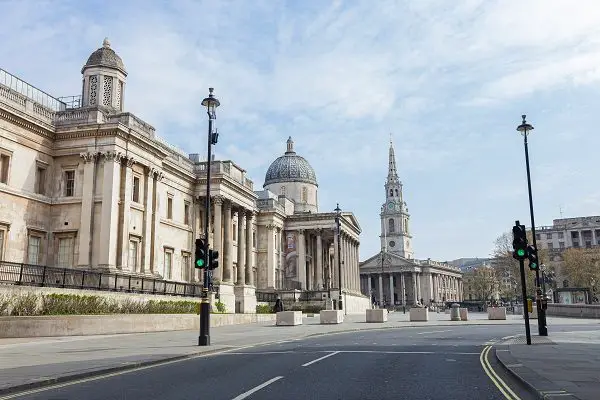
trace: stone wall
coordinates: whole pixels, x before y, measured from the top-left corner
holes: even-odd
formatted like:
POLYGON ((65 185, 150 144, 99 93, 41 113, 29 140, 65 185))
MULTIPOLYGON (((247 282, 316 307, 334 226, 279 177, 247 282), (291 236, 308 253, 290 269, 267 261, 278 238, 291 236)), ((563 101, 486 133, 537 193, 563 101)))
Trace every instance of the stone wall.
POLYGON ((587 318, 600 318, 600 305, 580 304, 574 305, 562 304, 548 303, 547 314, 549 316, 560 316, 564 317, 587 318))
POLYGON ((370 301, 368 297, 360 295, 344 294, 344 304, 343 306, 346 310, 346 314, 364 314, 366 309, 370 309, 371 307, 370 301))

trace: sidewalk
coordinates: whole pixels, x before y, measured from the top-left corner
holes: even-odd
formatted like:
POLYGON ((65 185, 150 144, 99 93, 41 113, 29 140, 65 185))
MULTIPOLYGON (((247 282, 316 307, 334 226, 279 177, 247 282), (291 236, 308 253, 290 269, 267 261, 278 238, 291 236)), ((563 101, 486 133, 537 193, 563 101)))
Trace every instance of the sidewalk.
POLYGON ((600 396, 600 332, 597 325, 590 325, 590 330, 571 332, 550 333, 548 337, 542 337, 532 334, 532 345, 526 345, 525 336, 518 336, 496 346, 496 357, 508 370, 529 387, 532 392, 537 392, 540 398, 559 400, 577 399, 584 400, 598 400, 600 396))
MULTIPOLYGON (((138 334, 63 337, 0 339, 0 394, 21 390, 26 388, 39 386, 170 360, 192 357, 213 352, 280 341, 297 339, 314 335, 366 329, 382 329, 406 327, 480 325, 519 325, 523 324, 521 316, 508 315, 505 321, 489 321, 485 313, 469 314, 470 321, 451 321, 448 314, 430 313, 430 322, 408 322, 409 316, 400 312, 389 314, 388 323, 364 323, 364 315, 347 315, 343 324, 336 325, 320 325, 318 316, 303 319, 303 325, 287 327, 276 326, 272 323, 216 327, 211 329, 211 346, 197 347, 198 331, 175 331, 138 334)), ((586 320, 575 320, 580 324, 586 320)))

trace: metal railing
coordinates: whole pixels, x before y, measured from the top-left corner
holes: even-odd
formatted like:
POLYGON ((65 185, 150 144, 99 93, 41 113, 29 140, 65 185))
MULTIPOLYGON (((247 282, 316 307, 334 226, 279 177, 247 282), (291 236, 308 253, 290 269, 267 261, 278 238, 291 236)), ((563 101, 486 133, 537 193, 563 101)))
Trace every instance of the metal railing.
POLYGON ((37 103, 54 111, 64 111, 67 107, 65 103, 43 91, 31 85, 6 71, 0 68, 0 85, 3 85, 9 88, 9 89, 22 95, 37 103))
POLYGON ((282 300, 303 301, 322 301, 327 299, 329 295, 329 291, 301 291, 303 292, 281 290, 277 291, 264 291, 256 290, 256 297, 258 302, 263 302, 274 303, 279 295, 282 300))
POLYGON ((0 266, 0 284, 63 288, 138 293, 193 297, 200 297, 202 292, 202 285, 196 284, 177 282, 153 278, 113 273, 106 273, 84 270, 71 269, 7 262, 1 261, 0 266))

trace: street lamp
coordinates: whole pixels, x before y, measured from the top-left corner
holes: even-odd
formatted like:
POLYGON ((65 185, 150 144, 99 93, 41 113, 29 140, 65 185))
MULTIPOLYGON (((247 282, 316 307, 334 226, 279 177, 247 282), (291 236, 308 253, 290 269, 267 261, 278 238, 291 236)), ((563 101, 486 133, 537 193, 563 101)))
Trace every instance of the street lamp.
MULTIPOLYGON (((530 131, 534 129, 534 127, 526 122, 526 115, 522 115, 522 123, 517 127, 517 131, 521 132, 524 138, 524 143, 526 166, 528 188, 531 225, 531 229, 533 240, 533 245, 536 250, 537 248, 534 217, 531 183, 528 149, 528 135, 530 131)), ((541 292, 540 285, 540 279, 539 268, 536 268, 535 272, 536 276, 536 292, 538 299, 536 303, 538 314, 538 332, 540 336, 547 336, 548 334, 546 322, 546 314, 541 302, 543 301, 538 292, 541 292)))
POLYGON ((341 210, 339 207, 339 202, 334 210, 336 212, 335 221, 337 228, 337 246, 338 260, 337 258, 338 266, 338 279, 339 293, 338 306, 338 310, 343 310, 342 292, 341 257, 341 245, 340 241, 341 231, 341 219, 340 221, 341 214, 341 210))
POLYGON ((218 139, 218 133, 213 131, 213 122, 216 118, 216 108, 220 106, 220 102, 213 94, 214 89, 209 87, 209 96, 202 101, 201 105, 207 108, 208 121, 207 160, 206 167, 207 175, 205 208, 205 221, 204 225, 205 247, 205 267, 203 271, 203 280, 202 299, 200 311, 200 330, 198 342, 198 346, 206 346, 210 345, 210 301, 208 293, 210 285, 209 264, 209 251, 210 247, 209 242, 210 201, 211 177, 212 145, 216 144, 218 139))

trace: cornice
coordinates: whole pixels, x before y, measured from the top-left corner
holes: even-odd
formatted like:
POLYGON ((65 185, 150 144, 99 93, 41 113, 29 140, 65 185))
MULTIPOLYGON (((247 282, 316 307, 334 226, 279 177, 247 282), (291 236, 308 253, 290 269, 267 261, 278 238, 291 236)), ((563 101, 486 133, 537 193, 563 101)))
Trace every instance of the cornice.
POLYGON ((29 131, 38 135, 46 139, 55 140, 55 134, 54 130, 42 127, 24 118, 19 111, 8 111, 4 108, 0 108, 0 118, 29 131))

